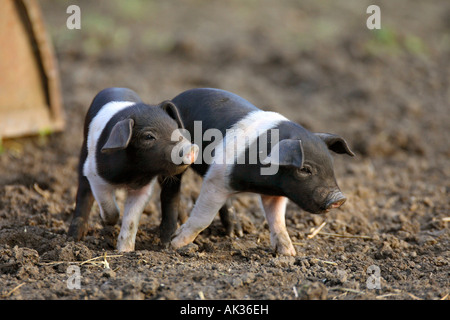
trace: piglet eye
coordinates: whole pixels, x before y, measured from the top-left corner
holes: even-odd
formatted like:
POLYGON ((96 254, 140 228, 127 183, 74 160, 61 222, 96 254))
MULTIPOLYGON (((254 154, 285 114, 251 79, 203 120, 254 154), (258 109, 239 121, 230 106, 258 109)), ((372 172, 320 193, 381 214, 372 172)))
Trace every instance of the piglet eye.
POLYGON ((309 166, 305 166, 300 169, 301 173, 308 175, 312 175, 312 171, 310 167, 309 166))
POLYGON ((311 174, 311 172, 312 174, 311 169, 303 167, 304 168, 299 169, 304 173, 306 173, 311 174))
POLYGON ((156 140, 156 138, 151 134, 146 134, 145 136, 145 140, 152 141, 152 140, 156 140))

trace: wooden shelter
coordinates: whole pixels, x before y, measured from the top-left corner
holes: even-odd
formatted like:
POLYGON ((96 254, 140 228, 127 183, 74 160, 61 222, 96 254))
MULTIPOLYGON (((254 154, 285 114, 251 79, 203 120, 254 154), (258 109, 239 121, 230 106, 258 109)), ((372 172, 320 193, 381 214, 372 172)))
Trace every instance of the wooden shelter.
POLYGON ((0 17, 0 139, 30 135, 45 132, 61 131, 64 127, 64 121, 61 90, 57 63, 50 40, 45 28, 43 19, 37 0, 1 0, 0 17))

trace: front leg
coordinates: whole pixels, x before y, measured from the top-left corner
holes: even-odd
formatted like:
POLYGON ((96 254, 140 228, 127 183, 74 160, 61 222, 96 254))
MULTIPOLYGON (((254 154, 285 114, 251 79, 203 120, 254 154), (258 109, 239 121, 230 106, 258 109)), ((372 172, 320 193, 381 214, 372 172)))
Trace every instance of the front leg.
POLYGON ((171 238, 175 231, 177 227, 177 221, 179 217, 179 213, 180 191, 182 174, 174 177, 162 177, 162 176, 158 178, 161 188, 160 198, 161 204, 162 218, 160 226, 160 239, 163 246, 166 247, 169 245, 171 238))
POLYGON ((261 195, 261 201, 262 205, 269 227, 271 244, 275 251, 280 254, 285 255, 295 256, 296 252, 291 241, 286 228, 285 219, 285 214, 287 202, 287 198, 280 196, 273 196, 261 195))
POLYGON ((125 203, 121 229, 118 239, 117 246, 118 251, 123 252, 127 252, 134 251, 135 247, 135 240, 141 215, 151 196, 156 179, 153 179, 148 185, 136 190, 129 189, 125 203))
POLYGON ((198 234, 210 225, 218 211, 224 204, 229 196, 229 192, 214 183, 214 179, 205 179, 202 185, 201 192, 189 217, 185 224, 184 224, 176 231, 175 236, 171 242, 172 247, 177 249, 186 245, 194 241, 198 234))

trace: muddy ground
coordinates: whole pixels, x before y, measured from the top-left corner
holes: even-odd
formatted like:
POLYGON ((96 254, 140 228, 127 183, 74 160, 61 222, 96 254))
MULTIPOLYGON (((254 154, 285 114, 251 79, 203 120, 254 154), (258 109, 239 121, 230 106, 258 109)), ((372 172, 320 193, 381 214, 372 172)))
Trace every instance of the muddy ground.
MULTIPOLYGON (((59 61, 67 125, 65 132, 3 141, 0 157, 0 299, 392 299, 448 299, 450 291, 449 277, 450 155, 449 137, 450 109, 450 3, 446 1, 380 1, 382 30, 376 31, 366 29, 368 1, 247 1, 69 1, 41 0, 41 4, 59 61), (270 246, 268 228, 255 195, 243 194, 232 198, 245 232, 242 238, 227 237, 218 218, 198 237, 193 246, 176 251, 159 247, 158 230, 160 213, 158 188, 143 215, 137 237, 135 252, 120 254, 114 249, 119 226, 104 231, 96 205, 91 215, 89 232, 84 240, 77 243, 68 241, 66 235, 73 211, 77 182, 76 170, 82 138, 83 117, 94 95, 107 86, 133 87, 147 103, 157 103, 193 87, 216 87, 235 92, 263 109, 277 111, 313 131, 338 133, 347 139, 357 157, 334 156, 337 181, 348 199, 344 206, 325 215, 311 215, 289 202, 286 217, 288 230, 297 251, 297 257, 275 256, 270 246), (81 30, 68 30, 66 8, 71 3, 81 7, 81 30), (307 236, 325 222, 321 232, 312 238, 307 236), (77 270, 80 276, 79 288, 76 281, 77 270)), ((190 211, 202 181, 190 171, 183 181, 182 210, 190 211)))

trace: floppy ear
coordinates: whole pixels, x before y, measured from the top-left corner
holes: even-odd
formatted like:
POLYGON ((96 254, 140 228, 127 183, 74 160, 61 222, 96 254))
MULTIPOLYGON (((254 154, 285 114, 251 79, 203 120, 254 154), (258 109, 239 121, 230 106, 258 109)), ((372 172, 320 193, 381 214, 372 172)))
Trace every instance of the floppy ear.
POLYGON ((113 152, 117 150, 121 150, 125 149, 128 145, 131 139, 132 133, 132 128, 134 125, 134 119, 125 119, 117 122, 111 131, 107 141, 100 151, 103 153, 108 153, 113 152))
POLYGON ((303 167, 303 149, 302 145, 301 140, 291 139, 283 139, 273 147, 270 153, 267 158, 261 161, 263 164, 267 164, 283 166, 291 166, 299 168, 303 167))
POLYGON ((184 129, 184 126, 180 116, 177 108, 174 103, 171 103, 173 102, 166 100, 168 101, 163 101, 160 105, 161 108, 172 118, 177 122, 178 126, 178 128, 183 129, 184 129))
POLYGON ((327 146, 328 146, 329 150, 333 151, 339 154, 345 154, 345 153, 351 156, 355 155, 350 149, 346 141, 341 137, 337 135, 328 133, 313 133, 317 136, 324 141, 327 146))

